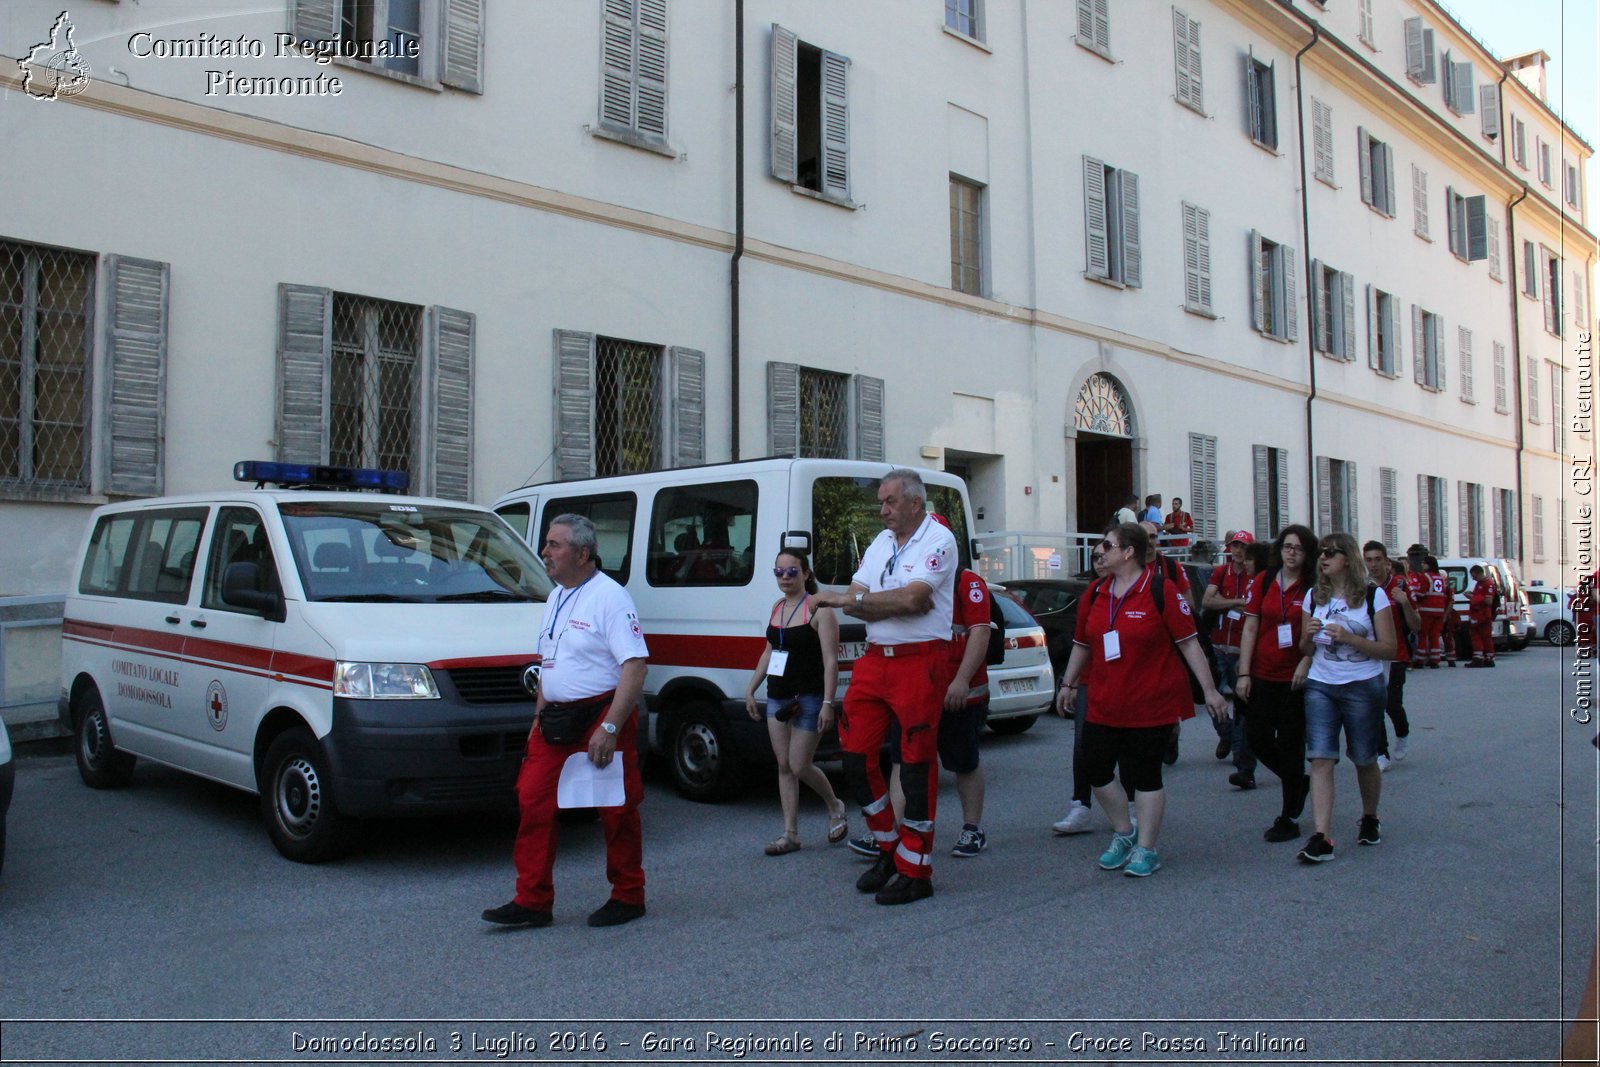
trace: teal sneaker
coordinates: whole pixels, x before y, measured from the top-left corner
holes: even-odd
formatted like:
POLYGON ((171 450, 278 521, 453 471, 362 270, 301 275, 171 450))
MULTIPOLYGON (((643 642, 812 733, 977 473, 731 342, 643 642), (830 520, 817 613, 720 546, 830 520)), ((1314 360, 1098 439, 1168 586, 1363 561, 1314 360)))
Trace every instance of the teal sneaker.
POLYGON ((1156 850, 1144 847, 1135 847, 1132 851, 1131 855, 1124 870, 1125 875, 1135 877, 1147 877, 1161 868, 1161 860, 1156 850))
POLYGON ((1108 871, 1118 869, 1128 862, 1130 855, 1135 849, 1136 835, 1130 832, 1127 836, 1114 833, 1109 847, 1100 856, 1098 862, 1101 868, 1108 871))

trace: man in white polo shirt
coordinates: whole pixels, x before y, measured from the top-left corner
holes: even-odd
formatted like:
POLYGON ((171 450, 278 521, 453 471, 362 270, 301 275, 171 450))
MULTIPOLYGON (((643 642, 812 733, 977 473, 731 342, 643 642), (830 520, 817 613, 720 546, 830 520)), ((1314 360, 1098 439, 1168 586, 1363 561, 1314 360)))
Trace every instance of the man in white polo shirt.
POLYGON ((869 546, 847 592, 818 594, 816 604, 835 607, 867 624, 868 651, 854 665, 839 725, 846 777, 881 851, 876 862, 856 883, 861 892, 875 892, 877 904, 900 905, 930 896, 937 781, 937 729, 948 681, 947 648, 952 632, 954 582, 959 568, 957 543, 951 531, 928 515, 923 483, 916 471, 895 468, 883 477, 877 493, 885 529, 869 546), (878 755, 889 727, 897 722, 900 728, 905 809, 898 833, 878 755))
POLYGON ((550 522, 541 552, 549 577, 557 584, 547 602, 538 645, 542 660, 535 723, 516 786, 522 813, 514 848, 517 893, 510 903, 483 911, 483 920, 506 926, 544 927, 552 924, 553 870, 557 840, 557 785, 567 758, 583 751, 596 767, 604 768, 619 756, 623 762, 624 803, 599 809, 606 845, 610 899, 587 918, 590 926, 616 926, 645 915, 641 820, 637 810, 644 794, 638 761, 636 704, 645 678, 648 653, 633 601, 625 590, 599 568, 594 524, 585 516, 565 513, 550 522))

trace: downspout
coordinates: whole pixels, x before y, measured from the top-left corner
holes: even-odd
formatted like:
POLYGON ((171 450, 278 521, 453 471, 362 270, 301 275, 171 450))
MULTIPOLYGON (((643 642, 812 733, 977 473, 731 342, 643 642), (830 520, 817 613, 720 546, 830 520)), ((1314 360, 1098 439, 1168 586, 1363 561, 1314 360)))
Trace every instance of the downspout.
MULTIPOLYGON (((1514 468, 1517 500, 1519 568, 1523 566, 1526 549, 1522 499, 1524 484, 1523 472, 1525 445, 1524 381, 1523 362, 1520 340, 1521 330, 1519 309, 1520 285, 1518 274, 1520 262, 1515 234, 1514 208, 1529 196, 1529 187, 1522 182, 1522 193, 1506 207, 1507 239, 1506 255, 1509 265, 1509 293, 1511 320, 1512 374, 1516 400, 1514 411, 1515 429, 1515 461, 1514 468)), ((1508 135, 1502 126, 1502 140, 1508 135)))
POLYGON ((744 0, 734 0, 735 20, 735 220, 734 249, 730 265, 730 423, 730 460, 736 462, 741 459, 741 319, 740 267, 745 248, 744 205, 745 182, 744 165, 745 132, 744 111, 745 98, 744 73, 744 0))
POLYGON ((1308 480, 1309 515, 1317 515, 1317 483, 1314 441, 1314 403, 1317 397, 1316 358, 1315 342, 1316 330, 1309 213, 1309 192, 1306 163, 1302 59, 1320 40, 1320 25, 1294 8, 1285 0, 1283 6, 1309 27, 1312 37, 1294 56, 1296 87, 1297 122, 1302 230, 1306 310, 1309 393, 1306 399, 1306 456, 1308 480))

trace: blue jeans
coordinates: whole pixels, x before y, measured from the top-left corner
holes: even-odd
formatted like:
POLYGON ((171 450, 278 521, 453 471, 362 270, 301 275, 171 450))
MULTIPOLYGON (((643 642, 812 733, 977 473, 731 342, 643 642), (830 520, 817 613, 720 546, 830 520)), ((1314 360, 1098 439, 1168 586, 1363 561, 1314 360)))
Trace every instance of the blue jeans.
POLYGON ((1306 742, 1308 759, 1339 759, 1339 734, 1343 730, 1347 755, 1357 767, 1366 767, 1376 762, 1382 742, 1383 718, 1387 687, 1380 673, 1370 678, 1341 684, 1332 684, 1311 680, 1307 681, 1305 691, 1306 742))
MULTIPOLYGON (((1232 749, 1233 763, 1237 771, 1253 777, 1257 764, 1256 756, 1251 749, 1246 735, 1245 718, 1236 696, 1228 696, 1231 708, 1229 718, 1223 722, 1212 721, 1219 739, 1229 739, 1232 749)), ((1231 693, 1236 687, 1239 656, 1237 652, 1214 647, 1213 654, 1221 676, 1220 687, 1224 692, 1231 693)))

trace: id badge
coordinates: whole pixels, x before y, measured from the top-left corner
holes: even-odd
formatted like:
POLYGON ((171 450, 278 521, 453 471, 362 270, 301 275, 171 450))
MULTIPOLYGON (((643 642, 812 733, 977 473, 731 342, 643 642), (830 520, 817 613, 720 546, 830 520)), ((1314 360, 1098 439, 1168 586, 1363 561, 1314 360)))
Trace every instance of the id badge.
POLYGON ((1106 662, 1114 661, 1120 658, 1120 637, 1117 631, 1113 630, 1103 634, 1103 655, 1106 662))
POLYGON ((784 674, 789 653, 785 650, 776 649, 771 651, 767 672, 768 676, 780 677, 784 674))
POLYGON ((1285 623, 1279 625, 1277 629, 1278 643, 1278 648, 1285 649, 1292 647, 1293 643, 1293 629, 1292 624, 1285 623))
POLYGON ((1228 611, 1225 617, 1230 620, 1237 621, 1242 618, 1242 614, 1236 609, 1228 611))

